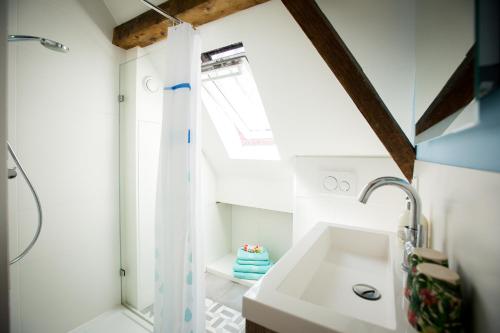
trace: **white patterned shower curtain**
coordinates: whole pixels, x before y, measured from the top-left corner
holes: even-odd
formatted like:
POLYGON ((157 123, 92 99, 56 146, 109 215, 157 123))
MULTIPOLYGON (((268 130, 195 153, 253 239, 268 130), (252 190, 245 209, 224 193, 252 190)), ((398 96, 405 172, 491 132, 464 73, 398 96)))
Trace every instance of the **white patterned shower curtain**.
POLYGON ((199 158, 200 154, 199 135, 201 52, 199 35, 188 23, 169 28, 167 44, 168 60, 167 69, 168 76, 164 92, 164 103, 159 161, 158 182, 156 206, 155 283, 154 327, 155 333, 200 333, 205 331, 204 287, 202 241, 199 208, 199 158))

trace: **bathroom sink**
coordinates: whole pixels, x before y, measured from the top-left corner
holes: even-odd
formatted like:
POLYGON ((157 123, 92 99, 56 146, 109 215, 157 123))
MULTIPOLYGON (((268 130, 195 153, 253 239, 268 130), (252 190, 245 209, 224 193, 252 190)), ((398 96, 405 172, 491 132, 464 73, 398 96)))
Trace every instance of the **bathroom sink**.
POLYGON ((395 318, 392 267, 388 235, 379 233, 348 229, 331 226, 325 226, 317 240, 284 279, 277 290, 294 298, 308 302, 336 312, 389 328, 395 329, 395 318), (352 287, 358 283, 368 284, 378 289, 382 296, 378 301, 369 301, 361 298, 353 292, 352 287))
POLYGON ((243 302, 243 314, 248 320, 278 332, 400 332, 404 323, 402 310, 395 306, 400 303, 400 295, 395 292, 403 285, 398 278, 400 269, 394 261, 395 245, 395 234, 320 222, 273 267, 263 279, 246 293, 243 302), (360 296, 353 291, 353 286, 359 284, 371 286, 361 288, 360 296))

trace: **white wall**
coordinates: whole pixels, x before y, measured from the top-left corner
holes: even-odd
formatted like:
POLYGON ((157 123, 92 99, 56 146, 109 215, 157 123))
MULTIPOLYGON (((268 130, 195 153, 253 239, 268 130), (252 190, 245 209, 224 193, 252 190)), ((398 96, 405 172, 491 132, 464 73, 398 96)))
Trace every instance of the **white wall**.
POLYGON ((205 263, 208 264, 231 252, 231 237, 232 233, 231 212, 231 206, 223 203, 217 203, 216 194, 216 175, 203 153, 201 166, 202 208, 202 224, 204 229, 205 239, 204 243, 205 249, 205 263))
POLYGON ((418 178, 418 189, 421 196, 423 207, 423 212, 429 219, 432 225, 433 239, 434 248, 444 251, 450 259, 450 267, 458 272, 463 282, 464 297, 468 305, 465 310, 467 322, 472 322, 465 331, 476 332, 497 332, 500 325, 500 319, 497 312, 500 307, 500 267, 499 263, 500 244, 498 237, 500 230, 500 174, 489 172, 417 161, 416 165, 415 174, 418 178))
MULTIPOLYGON (((25 0, 11 0, 10 18, 14 23, 10 26, 9 33, 41 35, 64 43, 71 49, 69 54, 52 52, 35 43, 10 44, 10 81, 9 137, 39 193, 44 210, 44 226, 38 242, 29 255, 12 270, 11 306, 14 332, 65 332, 120 303, 118 197, 118 106, 116 100, 118 92, 118 65, 123 52, 111 44, 112 27, 116 24, 101 1, 25 0)), ((19 176, 9 188, 10 203, 11 255, 21 250, 33 235, 37 215, 32 196, 19 176)))
POLYGON ((284 255, 284 254, 292 245, 292 214, 256 208, 233 205, 231 210, 232 230, 232 253, 236 254, 239 248, 245 244, 258 244, 267 248, 269 252, 271 259, 275 262, 284 255))
POLYGON ((337 31, 362 68, 395 119, 412 142, 414 138, 414 125, 412 112, 414 99, 415 33, 415 0, 379 0, 375 1, 359 0, 317 0, 318 5, 337 31))
POLYGON ((231 204, 291 213, 293 208, 293 184, 290 179, 270 179, 264 176, 260 177, 251 177, 223 175, 218 179, 216 197, 218 201, 231 204))
POLYGON ((475 16, 475 0, 417 0, 416 5, 415 62, 416 68, 415 93, 415 115, 418 120, 435 98, 461 62, 475 41, 475 16), (446 13, 446 19, 443 19, 443 13, 446 13))
POLYGON ((294 244, 302 237, 318 222, 323 221, 375 229, 386 230, 396 232, 398 218, 405 208, 405 201, 406 195, 399 189, 392 187, 381 188, 374 192, 366 205, 359 203, 357 199, 357 194, 369 181, 382 176, 393 176, 403 178, 402 173, 391 158, 347 157, 296 157, 296 163, 294 208, 293 225, 293 238, 294 244), (334 194, 325 194, 318 175, 325 171, 341 171, 354 173, 357 185, 354 197, 334 194))
MULTIPOLYGON (((5 176, 0 178, 0 331, 9 332, 9 299, 8 280, 9 275, 8 254, 7 202, 7 180, 5 176)), ((7 74, 7 42, 6 37, 8 32, 7 25, 7 1, 1 1, 0 4, 0 143, 0 175, 5 175, 7 171, 6 163, 7 155, 6 145, 4 144, 7 139, 7 86, 6 82, 7 74)))

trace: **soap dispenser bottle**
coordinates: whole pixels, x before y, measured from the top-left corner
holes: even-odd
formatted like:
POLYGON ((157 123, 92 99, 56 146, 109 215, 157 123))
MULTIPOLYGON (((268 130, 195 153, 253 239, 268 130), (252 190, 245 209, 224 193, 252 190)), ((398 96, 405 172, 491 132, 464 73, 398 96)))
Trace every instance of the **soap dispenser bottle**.
MULTIPOLYGON (((404 246, 405 232, 406 229, 409 228, 410 222, 410 211, 411 203, 408 197, 406 199, 406 207, 400 216, 398 222, 398 230, 397 232, 398 236, 399 244, 401 248, 404 246)), ((422 213, 420 223, 422 227, 422 232, 421 236, 423 240, 423 247, 429 247, 430 243, 430 239, 429 234, 430 236, 429 224, 428 220, 422 213)))
POLYGON ((411 205, 410 201, 408 197, 406 197, 406 206, 399 218, 398 223, 398 229, 397 233, 398 235, 399 245, 402 246, 404 245, 405 233, 405 228, 408 228, 410 223, 410 205, 411 205))

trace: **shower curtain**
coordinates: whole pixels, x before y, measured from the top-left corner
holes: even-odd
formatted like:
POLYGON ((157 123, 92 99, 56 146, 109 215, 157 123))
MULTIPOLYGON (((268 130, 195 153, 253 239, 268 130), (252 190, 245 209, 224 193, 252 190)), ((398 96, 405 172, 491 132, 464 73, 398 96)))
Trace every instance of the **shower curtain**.
POLYGON ((201 60, 200 37, 189 24, 183 24, 169 29, 167 44, 168 59, 167 70, 168 77, 164 91, 164 102, 159 161, 156 207, 155 282, 154 327, 156 333, 200 333, 205 331, 204 285, 201 230, 199 208, 199 166, 200 146, 198 140, 200 136, 199 129, 201 60))

